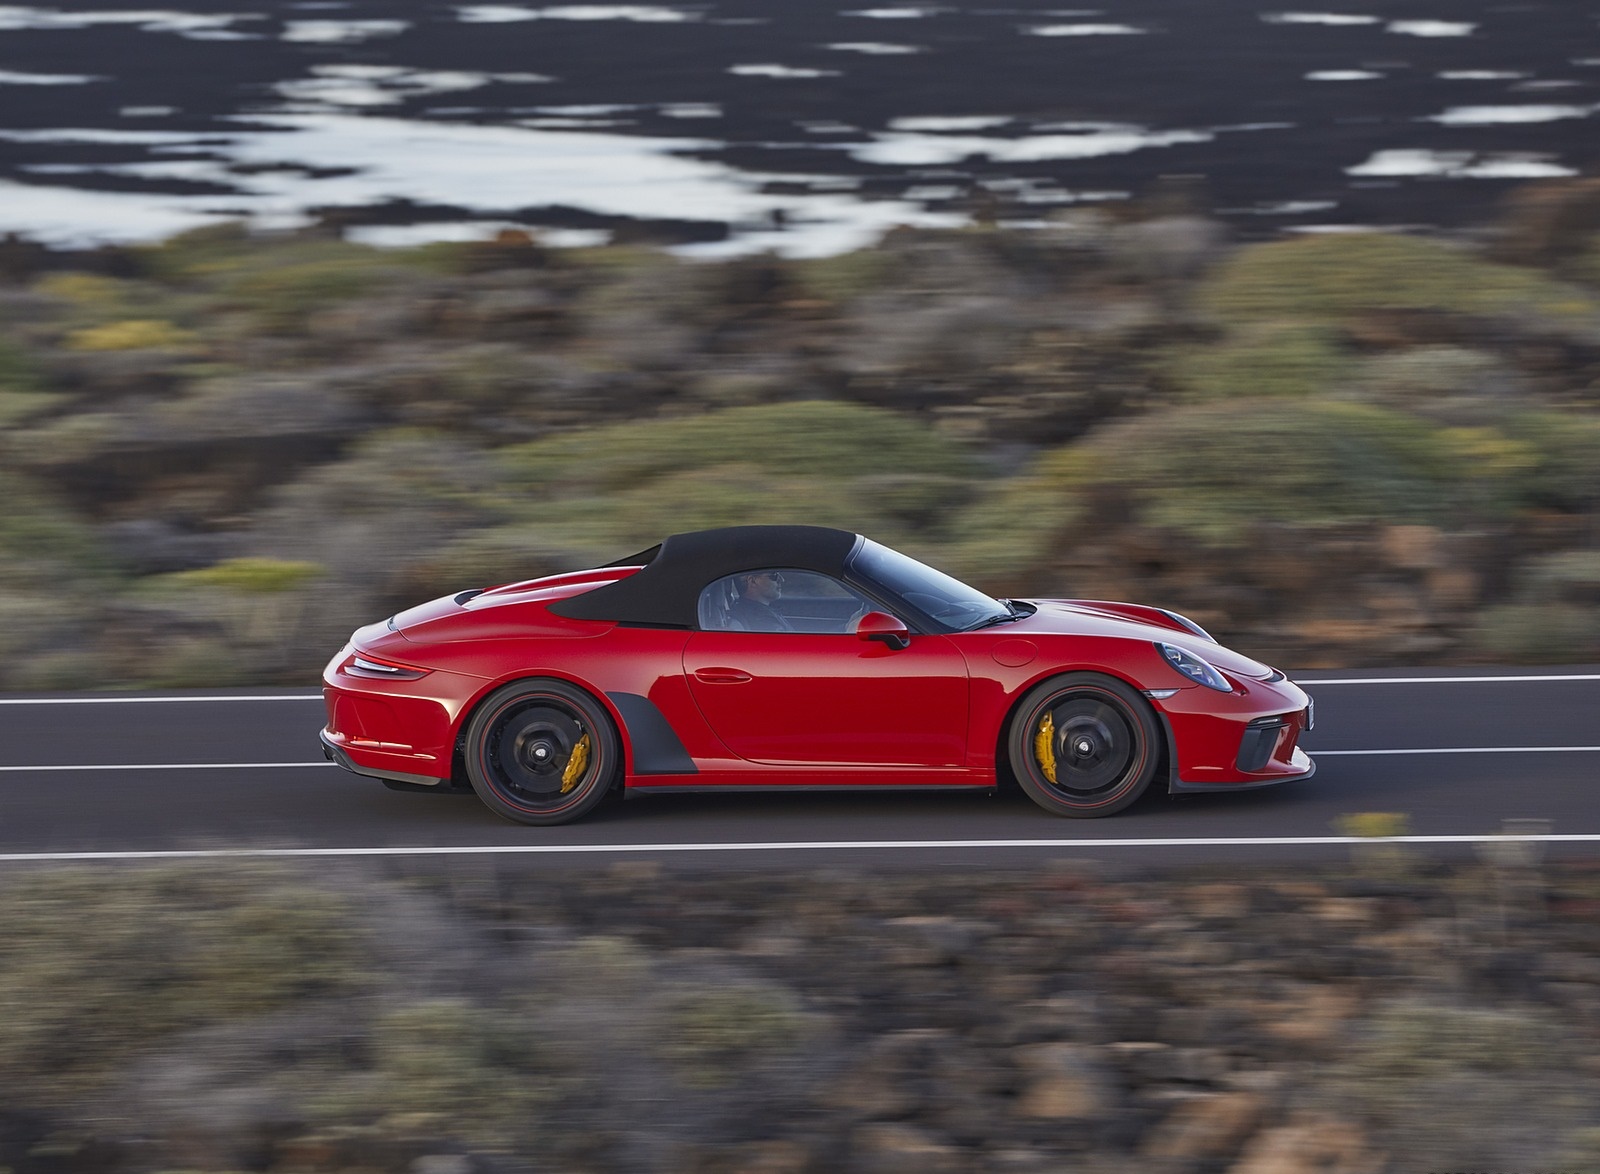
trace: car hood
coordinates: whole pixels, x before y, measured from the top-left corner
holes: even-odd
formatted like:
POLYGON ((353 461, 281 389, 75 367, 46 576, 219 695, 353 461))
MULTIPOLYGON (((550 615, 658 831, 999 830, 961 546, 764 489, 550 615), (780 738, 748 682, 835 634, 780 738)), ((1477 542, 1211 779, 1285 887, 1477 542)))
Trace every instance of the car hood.
POLYGON ((1090 604, 1079 601, 1035 599, 1026 601, 1038 608, 1035 613, 1014 623, 986 630, 1020 636, 1085 636, 1133 639, 1171 644, 1193 652, 1223 671, 1256 680, 1268 680, 1278 675, 1270 667, 1196 634, 1173 622, 1154 622, 1162 613, 1130 605, 1090 604), (1147 622, 1111 609, 1122 607, 1151 614, 1153 621, 1147 622))

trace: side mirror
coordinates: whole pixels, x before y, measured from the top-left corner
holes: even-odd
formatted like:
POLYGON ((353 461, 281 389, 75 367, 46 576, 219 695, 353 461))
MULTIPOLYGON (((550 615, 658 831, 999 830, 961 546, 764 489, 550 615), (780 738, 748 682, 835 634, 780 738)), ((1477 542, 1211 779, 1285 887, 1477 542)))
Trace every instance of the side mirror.
POLYGON ((902 650, 908 647, 910 642, 910 632, 906 625, 896 617, 887 613, 874 611, 866 614, 857 622, 856 631, 859 638, 864 641, 877 641, 894 650, 902 650))

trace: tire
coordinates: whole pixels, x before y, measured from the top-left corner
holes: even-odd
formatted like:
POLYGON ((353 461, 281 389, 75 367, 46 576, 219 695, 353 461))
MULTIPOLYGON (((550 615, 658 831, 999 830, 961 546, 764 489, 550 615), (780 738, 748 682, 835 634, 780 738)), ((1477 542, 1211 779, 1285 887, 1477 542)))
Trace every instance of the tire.
POLYGON ((488 808, 514 822, 531 825, 554 825, 573 821, 588 813, 603 800, 621 764, 620 740, 606 710, 589 694, 565 682, 543 678, 514 682, 492 693, 478 708, 468 724, 464 739, 465 768, 473 790, 488 808))
POLYGON ((1097 674, 1077 673, 1046 680, 1027 694, 1017 709, 1008 732, 1007 752, 1015 777, 1028 796, 1047 811, 1071 818, 1095 818, 1113 814, 1133 804, 1150 784, 1159 763, 1160 732, 1154 713, 1141 694, 1121 681, 1097 674))

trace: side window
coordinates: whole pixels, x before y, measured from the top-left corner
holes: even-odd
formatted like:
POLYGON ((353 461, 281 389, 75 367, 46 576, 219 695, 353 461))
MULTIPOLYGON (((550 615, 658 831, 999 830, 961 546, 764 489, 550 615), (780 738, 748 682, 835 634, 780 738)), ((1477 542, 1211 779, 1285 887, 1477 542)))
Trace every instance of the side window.
POLYGON ((814 572, 780 568, 764 568, 727 576, 709 584, 700 597, 698 611, 699 623, 702 630, 820 633, 848 633, 859 616, 876 607, 852 588, 828 576, 814 572))

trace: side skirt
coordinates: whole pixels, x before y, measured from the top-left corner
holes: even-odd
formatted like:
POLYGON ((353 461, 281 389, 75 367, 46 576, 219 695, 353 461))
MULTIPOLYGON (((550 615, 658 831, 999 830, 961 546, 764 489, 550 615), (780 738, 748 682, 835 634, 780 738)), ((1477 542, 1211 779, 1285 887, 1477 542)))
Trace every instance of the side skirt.
POLYGON ((761 793, 859 793, 863 792, 886 793, 909 792, 997 792, 995 784, 774 784, 742 784, 636 785, 627 787, 625 792, 630 798, 647 794, 720 793, 756 794, 761 793))

